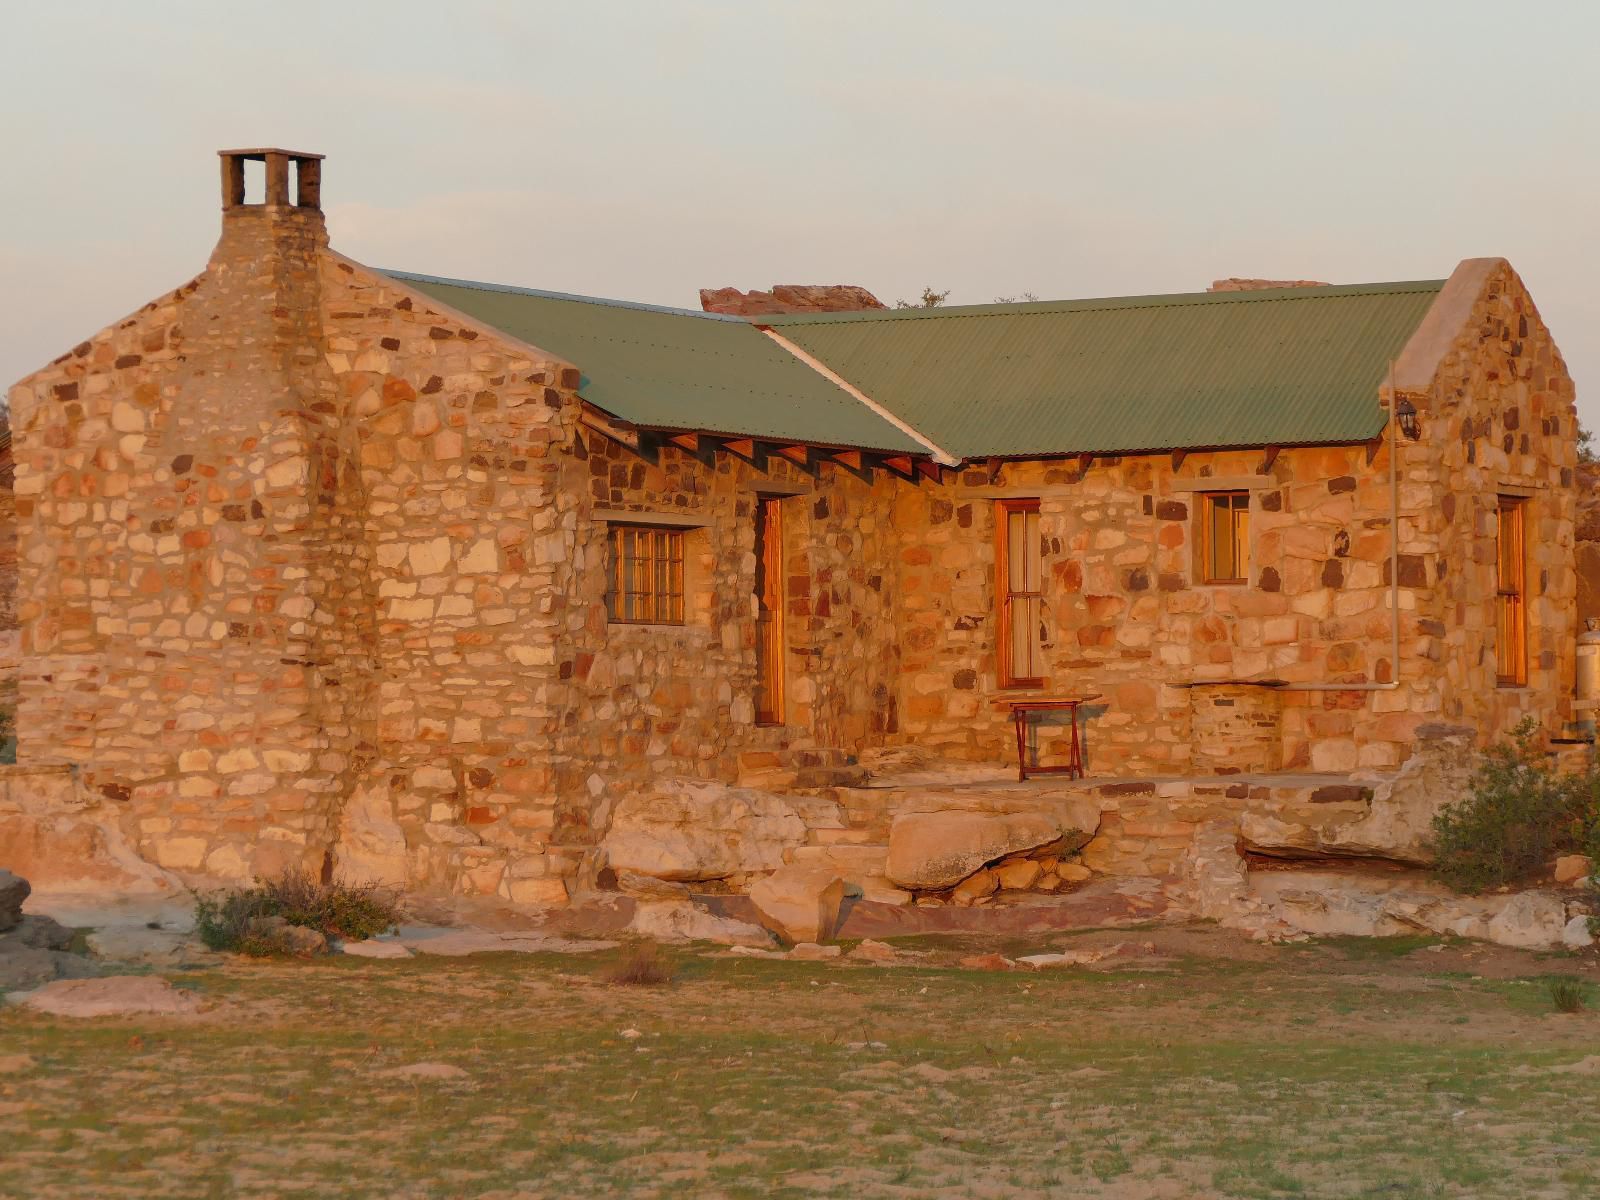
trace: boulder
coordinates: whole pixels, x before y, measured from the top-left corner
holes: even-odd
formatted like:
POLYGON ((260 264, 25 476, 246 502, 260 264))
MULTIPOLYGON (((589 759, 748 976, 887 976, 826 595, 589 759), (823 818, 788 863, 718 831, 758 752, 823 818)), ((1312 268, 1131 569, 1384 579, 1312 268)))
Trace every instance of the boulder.
POLYGON ((187 935, 168 930, 123 926, 112 926, 89 933, 86 939, 87 949, 95 958, 129 963, 146 963, 154 965, 177 965, 207 952, 187 935))
POLYGON ((662 941, 705 941, 723 945, 767 949, 774 946, 775 940, 768 931, 758 926, 713 914, 688 901, 659 901, 639 903, 627 928, 631 932, 662 941))
POLYGON ((1580 854, 1558 856, 1554 864, 1553 879, 1556 884, 1574 884, 1589 875, 1592 870, 1592 863, 1588 856, 1580 854))
POLYGON ((97 979, 60 980, 45 985, 19 998, 20 1004, 51 1015, 83 1018, 142 1014, 165 1015, 187 1015, 200 1011, 201 1003, 195 995, 176 989, 164 979, 152 976, 111 976, 97 979))
POLYGON ((872 939, 863 939, 850 954, 851 960, 863 960, 880 964, 896 962, 900 956, 892 945, 872 939))
POLYGON ((55 980, 93 977, 99 973, 94 963, 79 955, 18 944, 8 949, 0 949, 0 991, 27 989, 55 980))
POLYGON ((9 948, 31 948, 62 951, 68 949, 74 939, 74 931, 49 916, 28 914, 23 916, 19 924, 0 936, 0 954, 6 953, 9 948))
POLYGON ((1528 891, 1511 896, 1497 914, 1489 920, 1487 932, 1488 939, 1498 944, 1519 948, 1545 949, 1561 945, 1567 922, 1564 903, 1556 897, 1542 892, 1528 891))
POLYGON ((773 871, 784 864, 785 851, 804 842, 808 825, 788 799, 765 792, 704 782, 672 781, 653 791, 630 795, 619 802, 602 845, 609 867, 620 874, 625 871, 664 880, 700 881, 773 871))
POLYGON ((1019 852, 1050 845, 1064 854, 1087 844, 1100 825, 1097 807, 1075 803, 1064 816, 1045 811, 991 812, 950 810, 902 813, 891 823, 886 875, 893 884, 913 890, 937 890, 952 887, 988 864, 1019 852))
POLYGON ((9 931, 21 923, 22 918, 21 907, 33 889, 27 880, 7 870, 0 869, 0 932, 9 931))
POLYGON ((1578 915, 1570 918, 1564 927, 1561 940, 1565 946, 1572 949, 1584 949, 1594 944, 1595 940, 1590 925, 1591 918, 1586 915, 1578 915))
POLYGON ((844 878, 830 866, 789 864, 758 881, 750 888, 749 897, 759 913, 763 925, 791 943, 822 942, 832 938, 840 922, 841 907, 851 889, 844 878))
POLYGON ((963 906, 970 905, 975 901, 993 894, 999 887, 999 882, 995 871, 983 869, 961 881, 951 893, 951 899, 955 904, 963 906))
POLYGON ((1007 890, 1026 890, 1034 886, 1044 872, 1039 862, 1027 859, 1023 859, 1005 863, 996 868, 995 872, 1000 888, 1007 890))

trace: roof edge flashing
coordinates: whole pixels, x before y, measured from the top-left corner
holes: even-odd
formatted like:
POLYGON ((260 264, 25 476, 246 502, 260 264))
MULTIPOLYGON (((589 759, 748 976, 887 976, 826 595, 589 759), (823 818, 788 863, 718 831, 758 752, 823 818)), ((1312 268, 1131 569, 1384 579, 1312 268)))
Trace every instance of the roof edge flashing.
POLYGON ((527 296, 535 298, 570 302, 739 324, 749 324, 746 318, 677 307, 492 283, 382 268, 373 268, 387 277, 403 281, 458 287, 473 290, 527 296))
POLYGON ((908 423, 880 404, 818 359, 766 325, 756 323, 761 332, 803 364, 823 377, 869 409, 876 415, 925 447, 936 463, 953 468, 963 460, 944 450, 908 423))

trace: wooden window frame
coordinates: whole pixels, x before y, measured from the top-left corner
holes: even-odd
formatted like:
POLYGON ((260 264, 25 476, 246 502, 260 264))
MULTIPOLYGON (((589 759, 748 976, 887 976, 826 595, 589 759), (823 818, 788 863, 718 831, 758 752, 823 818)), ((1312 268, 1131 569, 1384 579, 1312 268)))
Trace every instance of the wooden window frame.
POLYGON ((1528 627, 1526 529, 1527 498, 1502 494, 1497 496, 1495 540, 1496 598, 1496 657, 1497 687, 1526 687, 1528 680, 1528 627), (1503 569, 1509 558, 1514 570, 1509 580, 1503 569), (1508 535, 1512 542, 1508 556, 1506 542, 1508 535))
MULTIPOLYGON (((1036 591, 1013 591, 1010 582, 1010 557, 1009 518, 1016 513, 1040 513, 1040 501, 1036 498, 997 499, 995 508, 996 526, 997 673, 1001 688, 1038 689, 1045 686, 1043 674, 1028 676, 1015 674, 1013 659, 1013 604, 1016 597, 1043 597, 1043 572, 1042 553, 1037 545, 1032 551, 1040 556, 1040 589, 1036 591)), ((1041 645, 1039 666, 1043 666, 1041 645)))
POLYGON ((606 540, 607 584, 605 598, 608 621, 615 625, 686 625, 686 528, 642 522, 608 522, 606 540), (644 586, 627 589, 625 575, 630 553, 636 566, 633 579, 644 586), (639 565, 644 567, 644 579, 639 578, 639 565))
POLYGON ((1211 586, 1240 586, 1249 583, 1249 536, 1251 493, 1245 490, 1227 489, 1199 493, 1199 576, 1202 583, 1211 586), (1238 515, 1230 522, 1230 536, 1234 542, 1233 556, 1237 574, 1233 576, 1213 575, 1215 560, 1215 510, 1220 501, 1242 499, 1243 505, 1230 505, 1230 511, 1242 515, 1242 530, 1238 515))
POLYGON ((757 528, 756 622, 757 684, 755 694, 755 723, 759 726, 782 726, 786 718, 786 580, 787 563, 784 544, 783 495, 763 493, 757 495, 755 509, 757 528))

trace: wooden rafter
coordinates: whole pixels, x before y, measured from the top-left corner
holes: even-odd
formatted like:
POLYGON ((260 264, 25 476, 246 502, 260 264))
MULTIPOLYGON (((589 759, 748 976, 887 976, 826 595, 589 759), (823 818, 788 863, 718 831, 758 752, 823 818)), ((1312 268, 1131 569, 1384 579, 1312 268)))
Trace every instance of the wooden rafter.
POLYGON ((1171 452, 1171 468, 1174 473, 1180 470, 1188 454, 1187 449, 1176 449, 1171 452))
POLYGON ((700 434, 692 432, 670 435, 667 440, 671 444, 691 453, 697 452, 700 445, 700 434))
POLYGON ((755 447, 752 439, 731 439, 722 444, 724 449, 748 461, 753 461, 755 457, 755 447))
POLYGON ((805 445, 782 445, 775 447, 776 453, 780 456, 803 467, 807 465, 809 460, 809 448, 805 445))
POLYGON ((636 450, 640 448, 640 434, 635 428, 618 423, 591 407, 585 406, 580 413, 580 423, 623 445, 636 450))
POLYGON ((1270 446, 1265 449, 1263 460, 1257 470, 1257 475, 1265 475, 1270 472, 1280 452, 1280 447, 1270 446))
POLYGON ((832 460, 856 471, 860 471, 862 467, 862 453, 858 450, 833 450, 830 455, 832 460))
POLYGON ((883 459, 884 466, 907 478, 914 478, 914 472, 913 460, 907 455, 898 455, 896 456, 888 456, 883 459))
POLYGON ((942 473, 941 467, 936 463, 928 459, 917 459, 916 464, 916 470, 919 475, 936 483, 940 481, 942 473))

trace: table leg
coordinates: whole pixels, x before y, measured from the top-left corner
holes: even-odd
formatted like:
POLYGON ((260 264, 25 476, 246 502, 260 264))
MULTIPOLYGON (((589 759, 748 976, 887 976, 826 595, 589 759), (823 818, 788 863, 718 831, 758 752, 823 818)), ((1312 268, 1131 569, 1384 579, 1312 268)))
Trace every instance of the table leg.
POLYGON ((1071 754, 1072 778, 1083 778, 1084 771, 1078 727, 1078 705, 1073 705, 1070 710, 1071 720, 1071 754))
POLYGON ((1014 710, 1015 727, 1019 765, 1019 781, 1026 781, 1027 775, 1025 730, 1026 710, 1019 708, 1014 710))

